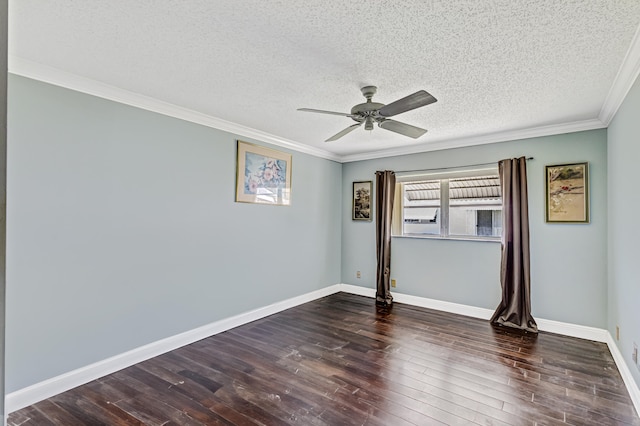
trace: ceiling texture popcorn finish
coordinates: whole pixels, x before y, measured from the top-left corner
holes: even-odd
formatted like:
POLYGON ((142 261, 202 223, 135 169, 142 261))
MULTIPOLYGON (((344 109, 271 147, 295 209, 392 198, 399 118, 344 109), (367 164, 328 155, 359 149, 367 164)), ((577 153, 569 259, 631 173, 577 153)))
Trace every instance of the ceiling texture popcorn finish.
POLYGON ((425 1, 421 0, 352 2, 333 0, 241 0, 133 1, 9 0, 9 68, 11 72, 197 122, 338 161, 347 161, 605 127, 640 69, 640 0, 425 1), (438 103, 402 114, 402 121, 430 130, 416 140, 381 130, 351 132, 336 142, 324 143, 325 139, 351 123, 334 116, 300 112, 296 109, 306 107, 342 112, 361 102, 360 88, 369 85, 378 86, 376 101, 386 104, 422 89, 437 97, 438 103))

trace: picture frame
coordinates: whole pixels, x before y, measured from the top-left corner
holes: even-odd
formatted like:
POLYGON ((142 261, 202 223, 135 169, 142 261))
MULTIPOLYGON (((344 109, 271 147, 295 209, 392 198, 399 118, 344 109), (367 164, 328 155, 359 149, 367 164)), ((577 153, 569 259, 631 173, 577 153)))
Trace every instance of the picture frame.
POLYGON ((548 223, 589 223, 590 219, 589 214, 589 166, 588 161, 568 164, 550 165, 545 166, 545 193, 546 197, 545 208, 545 221, 548 223))
POLYGON ((372 219, 371 211, 372 191, 372 181, 359 181, 353 182, 352 203, 352 220, 363 221, 371 221, 372 219))
POLYGON ((292 155, 272 149, 238 140, 237 145, 236 184, 236 202, 290 206, 291 200, 291 181, 292 155))

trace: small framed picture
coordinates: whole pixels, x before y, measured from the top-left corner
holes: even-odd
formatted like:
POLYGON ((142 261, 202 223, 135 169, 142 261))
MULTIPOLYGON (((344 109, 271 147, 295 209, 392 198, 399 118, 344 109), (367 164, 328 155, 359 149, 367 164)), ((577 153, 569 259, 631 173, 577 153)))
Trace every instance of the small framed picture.
POLYGON ((352 215, 352 219, 355 220, 372 221, 371 210, 371 201, 372 181, 361 181, 359 182, 353 182, 353 194, 352 215))
POLYGON ((292 155, 286 153, 237 140, 237 171, 236 202, 241 202, 280 205, 290 205, 291 191, 291 171, 292 155))
POLYGON ((587 162, 556 165, 550 165, 545 167, 546 184, 546 209, 545 220, 549 223, 589 223, 589 171, 587 162))

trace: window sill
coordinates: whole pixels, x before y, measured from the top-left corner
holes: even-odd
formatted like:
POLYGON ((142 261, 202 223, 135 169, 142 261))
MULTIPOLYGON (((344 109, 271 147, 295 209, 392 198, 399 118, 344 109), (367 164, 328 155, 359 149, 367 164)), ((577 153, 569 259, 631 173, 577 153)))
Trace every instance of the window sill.
POLYGON ((467 241, 477 241, 484 242, 501 243, 501 237, 485 237, 463 236, 445 236, 435 235, 417 234, 412 235, 392 235, 392 238, 400 238, 419 239, 442 240, 467 241))

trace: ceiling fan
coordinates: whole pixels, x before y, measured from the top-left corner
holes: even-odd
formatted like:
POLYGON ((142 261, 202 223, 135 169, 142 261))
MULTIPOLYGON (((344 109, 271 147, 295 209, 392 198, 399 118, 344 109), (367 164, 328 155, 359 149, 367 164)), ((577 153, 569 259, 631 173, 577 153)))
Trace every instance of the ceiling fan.
POLYGON ((357 104, 352 108, 350 113, 345 113, 314 109, 306 108, 301 108, 297 111, 311 112, 344 116, 354 119, 357 123, 350 126, 329 138, 324 142, 329 142, 334 141, 344 136, 364 124, 366 130, 373 130, 373 122, 377 123, 380 128, 391 131, 416 139, 423 135, 428 130, 390 119, 389 118, 401 113, 434 103, 438 100, 427 92, 423 90, 417 92, 386 105, 381 103, 372 102, 372 97, 377 91, 376 86, 366 86, 361 88, 361 92, 367 100, 365 103, 357 104))

